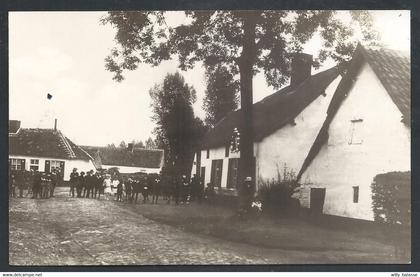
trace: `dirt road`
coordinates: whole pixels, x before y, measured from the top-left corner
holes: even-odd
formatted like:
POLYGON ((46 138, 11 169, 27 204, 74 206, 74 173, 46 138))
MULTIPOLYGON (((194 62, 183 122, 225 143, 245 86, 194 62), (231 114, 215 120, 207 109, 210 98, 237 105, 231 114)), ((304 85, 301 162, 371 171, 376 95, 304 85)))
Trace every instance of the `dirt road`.
POLYGON ((279 264, 302 263, 340 263, 345 262, 352 263, 363 262, 368 257, 370 253, 327 251, 296 251, 260 248, 246 244, 236 243, 196 234, 188 233, 176 228, 147 219, 125 204, 118 204, 110 200, 104 200, 69 198, 66 191, 62 188, 57 191, 56 197, 49 199, 11 199, 9 211, 9 264, 14 265, 155 265, 178 264, 279 264))

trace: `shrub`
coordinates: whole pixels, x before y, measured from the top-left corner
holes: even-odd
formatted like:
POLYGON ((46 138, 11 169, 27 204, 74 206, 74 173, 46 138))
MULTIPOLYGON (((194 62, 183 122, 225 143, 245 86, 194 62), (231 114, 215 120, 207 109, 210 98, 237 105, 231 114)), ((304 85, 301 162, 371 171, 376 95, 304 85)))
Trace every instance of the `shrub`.
POLYGON ((282 177, 279 171, 278 172, 277 180, 274 179, 270 180, 263 180, 260 184, 258 192, 258 198, 262 204, 262 212, 266 214, 277 215, 281 216, 290 215, 296 215, 300 207, 299 201, 292 197, 298 185, 295 179, 295 175, 293 171, 287 171, 286 165, 282 177))
POLYGON ((375 221, 385 223, 406 225, 410 225, 410 201, 411 179, 411 171, 406 172, 389 172, 384 174, 380 174, 375 177, 371 185, 372 191, 372 203, 375 221))

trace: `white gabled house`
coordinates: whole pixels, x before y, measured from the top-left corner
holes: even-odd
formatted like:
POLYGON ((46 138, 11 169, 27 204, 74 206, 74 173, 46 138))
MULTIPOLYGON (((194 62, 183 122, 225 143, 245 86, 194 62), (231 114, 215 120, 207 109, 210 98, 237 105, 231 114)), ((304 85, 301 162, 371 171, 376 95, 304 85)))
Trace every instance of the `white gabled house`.
MULTIPOLYGON (((328 106, 341 77, 336 67, 311 75, 312 55, 298 54, 292 63, 291 84, 275 93, 254 104, 253 117, 253 122, 255 138, 254 142, 255 172, 249 173, 255 177, 257 187, 267 180, 277 179, 279 171, 283 172, 284 165, 291 171, 298 173, 323 123, 328 106)), ((239 153, 231 151, 232 134, 235 128, 241 130, 241 110, 230 113, 206 134, 201 144, 201 149, 195 155, 191 174, 197 174, 205 184, 212 183, 226 192, 231 191, 235 194, 238 182, 238 173, 239 153)))
POLYGON ((78 168, 79 171, 88 171, 95 168, 92 162, 92 158, 83 150, 62 134, 56 127, 56 123, 53 129, 27 128, 20 128, 21 122, 17 120, 9 120, 9 170, 25 171, 34 170, 41 172, 50 172, 55 168, 60 168, 63 179, 67 181, 73 168, 78 168))
POLYGON ((324 122, 298 176, 299 181, 303 184, 300 194, 301 205, 308 208, 317 209, 327 214, 369 220, 373 220, 372 199, 371 185, 375 175, 395 171, 410 171, 411 128, 410 123, 411 118, 410 103, 410 62, 409 55, 401 52, 385 49, 369 49, 359 45, 354 54, 349 69, 341 81, 324 116, 324 122))
POLYGON ((127 148, 114 148, 90 146, 82 146, 80 147, 90 154, 93 158, 94 163, 97 169, 101 168, 102 169, 118 168, 120 173, 146 173, 148 174, 155 173, 159 174, 162 169, 164 162, 164 151, 160 149, 152 149, 134 148, 133 144, 129 143, 127 148))

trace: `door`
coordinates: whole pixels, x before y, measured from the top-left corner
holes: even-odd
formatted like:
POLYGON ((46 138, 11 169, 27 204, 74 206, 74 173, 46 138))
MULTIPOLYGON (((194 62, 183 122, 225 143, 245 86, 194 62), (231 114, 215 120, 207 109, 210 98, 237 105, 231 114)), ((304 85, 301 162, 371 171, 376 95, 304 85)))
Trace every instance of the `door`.
POLYGON ((64 172, 65 168, 65 163, 64 161, 60 161, 60 170, 58 178, 60 182, 63 180, 64 173, 65 171, 64 172))
POLYGON ((323 213, 323 209, 325 198, 326 189, 324 188, 311 188, 310 193, 310 208, 311 212, 317 214, 321 214, 323 213))
POLYGON ((202 184, 206 185, 205 182, 205 169, 206 169, 205 167, 201 167, 200 178, 200 182, 202 182, 202 184))
POLYGON ((196 156, 196 173, 197 177, 200 177, 201 161, 201 150, 199 151, 197 151, 196 156))
POLYGON ((239 164, 239 159, 237 158, 233 158, 229 159, 228 169, 228 173, 227 188, 233 188, 237 189, 238 187, 238 182, 239 164))
POLYGON ((221 159, 217 159, 219 160, 214 160, 212 161, 211 176, 211 183, 216 187, 221 187, 222 172, 223 160, 221 159))
POLYGON ((45 167, 44 171, 45 173, 49 173, 50 171, 50 162, 51 161, 47 160, 45 162, 45 167))

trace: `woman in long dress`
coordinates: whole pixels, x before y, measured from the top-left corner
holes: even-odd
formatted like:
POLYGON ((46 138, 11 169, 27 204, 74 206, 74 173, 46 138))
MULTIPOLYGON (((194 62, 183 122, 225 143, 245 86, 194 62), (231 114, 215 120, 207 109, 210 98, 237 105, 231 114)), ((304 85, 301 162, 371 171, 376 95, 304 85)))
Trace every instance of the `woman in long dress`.
POLYGON ((107 200, 109 200, 110 196, 112 196, 113 193, 111 185, 111 177, 110 175, 106 175, 104 180, 103 183, 104 191, 104 195, 107 200))

